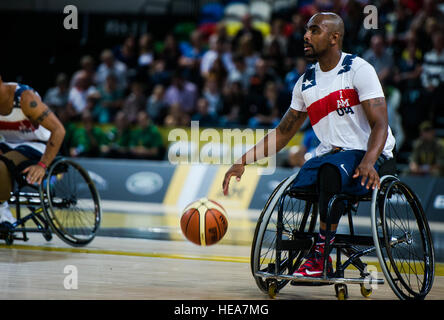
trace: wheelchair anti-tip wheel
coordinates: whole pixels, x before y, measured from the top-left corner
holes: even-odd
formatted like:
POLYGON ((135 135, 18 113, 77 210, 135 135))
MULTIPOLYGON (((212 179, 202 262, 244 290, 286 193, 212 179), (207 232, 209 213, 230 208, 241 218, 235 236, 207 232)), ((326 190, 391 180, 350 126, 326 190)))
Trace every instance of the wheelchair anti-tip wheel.
POLYGON ((277 269, 280 274, 286 274, 291 275, 299 266, 302 261, 306 251, 300 250, 284 250, 280 251, 276 249, 276 239, 291 240, 297 231, 313 232, 316 223, 317 215, 317 205, 311 202, 290 197, 287 193, 296 175, 295 174, 282 182, 274 191, 270 196, 259 218, 254 235, 251 254, 251 269, 257 285, 261 291, 271 296, 278 292, 288 283, 288 280, 279 280, 274 283, 276 287, 271 290, 271 295, 269 283, 256 273, 262 272, 275 273, 277 269), (280 220, 277 215, 282 215, 280 220), (282 220, 282 224, 277 223, 282 220))
POLYGON ((381 190, 373 192, 372 211, 372 230, 378 258, 383 272, 387 281, 396 295, 401 299, 424 299, 431 289, 434 278, 434 251, 430 229, 423 209, 419 200, 413 191, 404 183, 395 177, 387 175, 381 182, 381 190))
POLYGON ((65 242, 73 246, 83 246, 91 242, 94 238, 99 228, 101 220, 101 211, 99 195, 92 180, 87 172, 78 164, 73 161, 65 159, 60 159, 51 165, 47 173, 46 179, 40 186, 40 196, 45 215, 54 233, 65 242))

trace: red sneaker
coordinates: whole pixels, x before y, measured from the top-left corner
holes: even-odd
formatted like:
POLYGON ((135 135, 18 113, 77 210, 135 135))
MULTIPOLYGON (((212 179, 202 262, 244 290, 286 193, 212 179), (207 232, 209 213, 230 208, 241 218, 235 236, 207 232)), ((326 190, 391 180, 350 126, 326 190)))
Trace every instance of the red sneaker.
MULTIPOLYGON (((323 247, 319 246, 320 245, 315 245, 311 252, 309 254, 305 263, 296 270, 293 274, 293 276, 300 277, 322 277, 323 273, 324 264, 323 247)), ((327 274, 331 274, 333 269, 332 266, 332 260, 330 256, 328 256, 327 268, 327 274)))

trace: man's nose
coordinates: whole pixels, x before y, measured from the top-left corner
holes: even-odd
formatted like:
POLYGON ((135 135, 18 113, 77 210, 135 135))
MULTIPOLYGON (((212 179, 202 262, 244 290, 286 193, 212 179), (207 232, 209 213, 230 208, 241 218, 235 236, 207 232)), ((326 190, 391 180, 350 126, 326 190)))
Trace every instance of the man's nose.
POLYGON ((310 38, 309 37, 309 31, 306 31, 303 38, 305 42, 309 42, 310 38))

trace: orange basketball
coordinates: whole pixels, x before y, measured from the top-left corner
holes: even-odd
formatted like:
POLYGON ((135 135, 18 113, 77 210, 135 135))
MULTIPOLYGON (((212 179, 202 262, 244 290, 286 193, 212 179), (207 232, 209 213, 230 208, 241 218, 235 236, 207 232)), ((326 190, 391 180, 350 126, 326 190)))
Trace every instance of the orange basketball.
POLYGON ((228 223, 225 210, 221 205, 214 201, 206 198, 202 198, 190 204, 185 208, 180 221, 182 231, 185 237, 190 241, 198 245, 207 246, 215 244, 222 239, 226 232, 228 227, 228 223))

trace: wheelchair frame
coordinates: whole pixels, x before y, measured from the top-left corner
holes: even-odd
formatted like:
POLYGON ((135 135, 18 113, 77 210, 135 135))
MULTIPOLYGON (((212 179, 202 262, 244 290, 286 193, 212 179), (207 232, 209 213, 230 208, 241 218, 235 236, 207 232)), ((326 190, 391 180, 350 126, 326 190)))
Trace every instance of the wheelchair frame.
MULTIPOLYGON (((289 274, 285 274, 286 269, 296 260, 294 265, 298 266, 302 261, 303 256, 311 249, 318 234, 313 232, 316 225, 318 216, 317 207, 317 193, 309 191, 292 191, 289 187, 297 174, 294 174, 279 185, 271 195, 257 224, 251 254, 251 266, 253 275, 259 288, 267 293, 272 299, 290 280, 292 285, 334 285, 337 298, 341 300, 348 298, 348 290, 346 284, 361 284, 361 295, 368 297, 372 292, 372 285, 385 283, 384 279, 374 279, 367 270, 367 265, 360 258, 376 251, 382 271, 396 295, 401 299, 407 298, 399 292, 394 284, 386 265, 381 249, 387 246, 391 247, 409 241, 408 236, 390 239, 388 243, 378 234, 376 222, 376 209, 378 198, 386 185, 391 186, 390 182, 401 182, 396 176, 386 175, 381 178, 381 191, 375 188, 371 195, 355 196, 344 194, 339 194, 332 197, 328 205, 327 226, 328 231, 331 225, 330 218, 330 210, 337 201, 347 200, 346 210, 350 234, 337 234, 334 243, 330 246, 330 239, 325 239, 324 260, 324 271, 321 277, 298 277, 291 275, 295 270, 290 270, 289 274), (266 269, 259 270, 257 258, 261 256, 261 247, 263 239, 258 242, 258 237, 264 237, 269 220, 264 225, 263 218, 270 220, 272 213, 277 205, 276 240, 273 249, 275 253, 275 263, 269 263, 266 269), (283 239, 284 226, 283 219, 283 211, 284 201, 287 196, 306 202, 303 217, 298 230, 292 230, 291 238, 287 240, 283 239), (354 210, 353 203, 372 200, 371 209, 372 236, 355 235, 352 213, 354 210), (333 274, 327 274, 328 256, 334 247, 336 251, 336 267, 333 274), (355 266, 360 273, 360 278, 344 278, 344 270, 351 265, 355 266), (286 261, 282 261, 283 252, 289 252, 286 261), (311 220, 308 227, 308 231, 305 231, 306 225, 311 215, 311 220), (359 250, 355 247, 364 245, 365 249, 359 250), (342 255, 347 256, 347 260, 342 263, 342 255), (271 208, 268 218, 263 215, 271 208)), ((432 249, 429 253, 427 271, 431 269, 431 275, 427 276, 423 285, 426 289, 426 293, 415 297, 422 300, 432 287, 434 274, 434 254, 428 224, 425 219, 424 227, 428 236, 429 245, 432 249)), ((412 194, 416 206, 422 208, 416 195, 412 194)))
MULTIPOLYGON (((100 197, 91 178, 86 171, 80 165, 73 161, 59 157, 58 156, 48 168, 44 178, 44 182, 38 186, 27 184, 26 177, 22 174, 16 174, 14 178, 17 187, 13 189, 8 203, 15 206, 16 212, 16 220, 13 224, 6 222, 0 224, 0 239, 4 239, 7 245, 11 245, 14 240, 18 240, 29 241, 27 233, 42 233, 43 237, 49 242, 52 238, 52 232, 56 233, 63 241, 73 246, 83 246, 91 242, 95 236, 95 232, 99 229, 101 218, 101 214, 100 197), (77 200, 69 199, 62 199, 58 201, 54 201, 48 198, 49 188, 45 187, 45 182, 51 174, 59 174, 56 171, 57 166, 72 166, 82 175, 91 192, 94 199, 95 209, 98 213, 95 222, 96 226, 91 238, 86 241, 75 241, 66 237, 51 221, 51 215, 47 212, 53 208, 69 208, 77 200), (25 206, 29 209, 30 213, 22 217, 21 206, 25 206), (37 228, 26 227, 25 223, 32 219, 37 228), (25 188, 28 188, 32 191, 21 191, 25 188), (17 233, 23 234, 19 237, 17 233)), ((34 161, 27 161, 19 166, 20 170, 16 170, 19 172, 25 167, 37 163, 34 161)))

